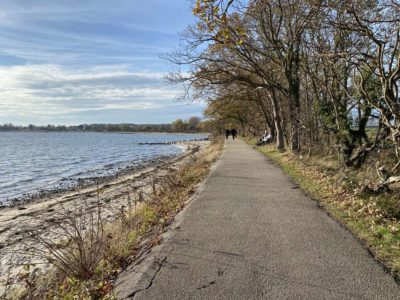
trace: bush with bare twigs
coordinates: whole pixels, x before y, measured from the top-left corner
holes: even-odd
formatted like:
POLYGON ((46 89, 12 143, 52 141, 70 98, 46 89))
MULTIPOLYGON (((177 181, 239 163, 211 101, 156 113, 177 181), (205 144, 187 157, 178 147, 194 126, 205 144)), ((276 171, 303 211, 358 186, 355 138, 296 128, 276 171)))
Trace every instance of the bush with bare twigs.
POLYGON ((99 194, 95 204, 88 203, 85 199, 81 199, 79 205, 75 204, 74 209, 67 209, 59 202, 60 210, 55 217, 47 221, 46 228, 42 228, 43 225, 35 228, 26 228, 25 233, 25 242, 29 242, 29 246, 31 253, 44 259, 68 276, 83 279, 88 279, 93 275, 104 253, 104 225, 102 219, 102 211, 99 194))

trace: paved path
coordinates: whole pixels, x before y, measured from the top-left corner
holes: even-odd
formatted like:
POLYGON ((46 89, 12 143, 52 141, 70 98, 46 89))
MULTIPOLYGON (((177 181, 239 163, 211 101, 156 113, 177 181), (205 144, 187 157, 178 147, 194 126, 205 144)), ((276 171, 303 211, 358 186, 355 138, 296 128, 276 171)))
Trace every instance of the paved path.
POLYGON ((123 298, 144 299, 400 299, 399 288, 392 278, 388 275, 350 234, 318 208, 316 203, 303 194, 283 173, 279 168, 273 165, 262 155, 240 140, 235 141, 229 140, 226 150, 216 168, 206 182, 198 198, 194 200, 184 213, 180 226, 175 229, 160 252, 164 254, 157 264, 151 267, 152 272, 146 271, 143 276, 147 281, 141 288, 126 294, 123 298))

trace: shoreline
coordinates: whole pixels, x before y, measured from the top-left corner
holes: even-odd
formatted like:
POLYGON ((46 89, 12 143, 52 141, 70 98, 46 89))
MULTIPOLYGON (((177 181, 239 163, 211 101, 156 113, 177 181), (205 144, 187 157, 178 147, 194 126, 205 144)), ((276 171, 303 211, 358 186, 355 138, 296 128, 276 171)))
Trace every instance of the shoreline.
POLYGON ((0 296, 6 285, 7 281, 15 281, 24 264, 34 264, 38 274, 49 269, 50 265, 44 261, 37 260, 26 254, 30 246, 26 244, 23 238, 25 228, 40 227, 50 235, 57 239, 58 235, 53 228, 49 228, 47 220, 59 217, 59 212, 63 209, 75 208, 85 202, 93 203, 101 190, 101 200, 107 208, 108 214, 102 217, 107 221, 112 221, 115 217, 115 212, 119 211, 126 203, 127 194, 133 190, 143 192, 144 200, 154 184, 162 183, 163 178, 167 176, 171 169, 175 169, 207 146, 209 141, 193 142, 178 143, 187 150, 181 154, 153 162, 141 168, 127 171, 117 176, 104 181, 100 184, 94 184, 81 188, 75 188, 70 191, 59 192, 27 202, 23 206, 7 207, 0 209, 0 296), (10 276, 11 280, 6 278, 10 276))
MULTIPOLYGON (((0 212, 4 209, 15 207, 23 206, 29 203, 40 201, 45 198, 48 198, 65 193, 80 190, 92 186, 105 184, 110 181, 115 180, 122 176, 135 172, 139 172, 143 169, 155 166, 167 160, 184 155, 187 150, 185 145, 192 142, 199 142, 208 141, 208 137, 206 138, 202 138, 170 142, 156 143, 139 143, 139 145, 175 145, 182 149, 182 153, 169 155, 161 155, 158 157, 140 161, 137 164, 129 165, 133 161, 127 162, 127 166, 119 167, 116 165, 112 166, 111 174, 105 175, 86 177, 74 177, 80 174, 78 174, 60 179, 54 184, 50 185, 47 187, 37 187, 34 191, 22 193, 21 196, 7 199, 0 203, 0 212)), ((108 166, 103 166, 100 170, 104 169, 108 166)), ((21 207, 21 211, 25 208, 21 207)))
MULTIPOLYGON (((71 192, 72 192, 104 184, 117 179, 123 176, 134 173, 139 172, 144 169, 153 167, 170 159, 173 159, 182 155, 186 152, 186 148, 183 153, 172 155, 165 155, 152 159, 141 161, 138 165, 130 166, 126 166, 121 169, 115 171, 113 174, 109 175, 96 176, 84 178, 79 177, 75 179, 72 177, 61 178, 57 183, 47 188, 38 188, 33 192, 26 193, 19 197, 8 199, 2 203, 0 203, 0 214, 3 209, 14 208, 45 200, 45 199, 71 192), (67 184, 62 184, 67 181, 67 184)), ((22 207, 19 209, 23 210, 25 208, 22 207)))

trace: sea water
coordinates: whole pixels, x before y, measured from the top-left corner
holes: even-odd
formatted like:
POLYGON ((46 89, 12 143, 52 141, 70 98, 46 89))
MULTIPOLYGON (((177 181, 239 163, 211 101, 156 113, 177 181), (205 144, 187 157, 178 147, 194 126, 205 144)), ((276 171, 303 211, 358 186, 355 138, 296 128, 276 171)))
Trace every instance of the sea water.
POLYGON ((184 151, 183 147, 172 144, 142 144, 146 143, 155 143, 172 142, 204 138, 206 135, 190 134, 143 133, 122 134, 118 133, 72 132, 0 132, 0 205, 9 204, 13 200, 32 197, 46 191, 68 188, 84 181, 113 176, 121 170, 143 166, 147 163, 161 158, 180 154, 184 151))

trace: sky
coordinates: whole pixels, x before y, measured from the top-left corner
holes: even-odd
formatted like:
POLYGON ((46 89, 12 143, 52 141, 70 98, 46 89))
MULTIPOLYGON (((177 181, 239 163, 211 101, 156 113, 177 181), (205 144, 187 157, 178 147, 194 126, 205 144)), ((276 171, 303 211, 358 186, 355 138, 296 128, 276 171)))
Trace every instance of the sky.
POLYGON ((35 124, 39 125, 54 124, 109 123, 168 123, 178 118, 186 119, 192 116, 200 116, 205 105, 201 103, 184 103, 177 100, 182 93, 182 87, 165 84, 164 77, 171 69, 170 65, 159 56, 171 52, 179 46, 179 32, 183 31, 187 25, 194 22, 190 0, 0 0, 0 123, 11 123, 21 125, 35 124))

